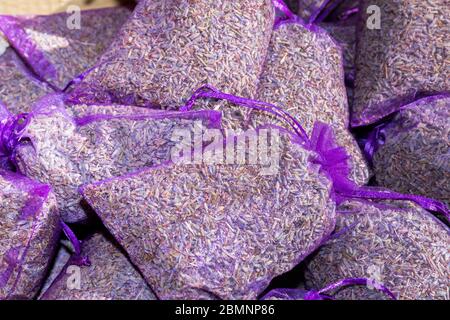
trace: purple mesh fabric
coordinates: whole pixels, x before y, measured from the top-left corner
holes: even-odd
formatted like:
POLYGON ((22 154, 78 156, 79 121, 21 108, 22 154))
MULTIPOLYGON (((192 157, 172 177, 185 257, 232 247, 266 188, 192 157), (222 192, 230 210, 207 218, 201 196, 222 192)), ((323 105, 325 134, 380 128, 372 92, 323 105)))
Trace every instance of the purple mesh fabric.
POLYGON ((23 63, 15 51, 11 47, 7 47, 3 53, 0 52, 0 98, 3 103, 8 106, 8 109, 14 114, 31 111, 30 110, 31 105, 37 100, 47 94, 55 91, 44 82, 38 80, 23 63))
POLYGON ((371 280, 366 286, 343 288, 334 294, 335 299, 367 300, 387 298, 378 292, 376 283, 384 285, 390 289, 398 299, 414 300, 419 299, 448 299, 448 282, 450 277, 448 249, 450 241, 450 233, 448 227, 422 208, 408 201, 382 202, 376 203, 368 201, 351 200, 343 203, 338 209, 337 224, 336 232, 340 232, 340 236, 336 237, 325 244, 311 260, 308 264, 305 275, 307 287, 312 288, 320 288, 328 284, 343 278, 364 277, 371 280))
MULTIPOLYGON (((270 102, 281 106, 301 123, 309 135, 312 132, 315 122, 319 121, 332 125, 339 145, 345 147, 350 156, 351 168, 351 179, 357 183, 362 185, 367 183, 369 179, 369 172, 366 161, 355 139, 348 130, 349 114, 348 101, 344 78, 343 64, 346 60, 342 58, 342 50, 339 44, 322 28, 315 26, 306 26, 295 17, 278 23, 273 32, 264 68, 260 78, 257 94, 258 100, 270 102)), ((262 112, 251 112, 250 121, 252 127, 277 120, 272 115, 262 112)), ((351 64, 351 45, 346 52, 350 54, 347 64, 351 64)))
POLYGON ((60 232, 59 217, 56 206, 56 200, 49 186, 38 183, 20 175, 0 169, 0 299, 31 299, 36 296, 43 282, 54 253, 60 232))
POLYGON ((289 160, 278 166, 285 177, 280 180, 289 182, 291 192, 299 190, 295 203, 296 209, 282 220, 312 218, 309 222, 303 221, 303 226, 313 222, 318 233, 314 236, 298 237, 293 228, 294 235, 289 236, 289 229, 282 231, 269 229, 267 222, 274 218, 265 219, 273 214, 286 214, 294 202, 284 199, 284 183, 275 189, 270 187, 273 196, 264 194, 272 184, 264 183, 264 178, 257 174, 258 166, 225 164, 224 159, 219 163, 202 162, 203 159, 215 159, 216 150, 236 140, 231 136, 207 149, 199 163, 186 162, 182 161, 146 169, 130 174, 83 186, 80 192, 140 270, 161 299, 253 299, 259 295, 274 276, 287 271, 306 257, 313 250, 333 238, 329 235, 333 231, 334 211, 329 205, 335 202, 340 204, 347 199, 398 199, 414 201, 424 209, 439 212, 449 216, 448 209, 440 202, 418 196, 406 195, 370 187, 358 187, 348 177, 350 170, 345 149, 337 146, 331 127, 317 122, 310 139, 298 121, 280 108, 271 104, 230 95, 219 91, 209 86, 202 86, 181 110, 189 110, 197 99, 211 98, 228 101, 241 107, 266 111, 278 116, 291 126, 295 134, 273 125, 264 126, 259 129, 279 130, 284 138, 289 137, 288 143, 281 144, 304 155, 282 155, 283 161, 295 158, 294 167, 289 167, 289 160), (286 233, 287 238, 297 240, 288 242, 289 248, 284 248, 285 242, 272 243, 272 236, 286 233), (265 270, 263 278, 256 277, 254 265, 261 260, 265 270), (322 182, 327 186, 318 199, 308 192, 319 189, 322 182), (285 202, 283 213, 274 210, 277 206, 270 201, 285 202), (259 234, 261 227, 253 230, 250 225, 263 226, 264 234, 259 234), (310 211, 305 215, 303 211, 305 201, 310 211), (284 263, 275 263, 281 258, 284 263), (247 266, 250 259, 253 267, 247 266), (299 177, 290 173, 300 173, 299 177), (311 174, 316 178, 307 178, 311 174))
POLYGON ((91 262, 90 266, 85 266, 79 267, 70 259, 61 271, 59 275, 40 299, 43 300, 156 300, 154 293, 131 263, 126 256, 116 245, 101 234, 96 234, 82 242, 82 254, 88 256, 91 262))
POLYGON ((83 75, 81 83, 77 84, 68 100, 77 103, 87 103, 110 102, 143 106, 173 107, 182 105, 197 87, 205 83, 211 83, 220 88, 239 95, 253 97, 255 93, 258 77, 263 64, 274 21, 274 12, 272 0, 243 0, 237 1, 221 0, 217 1, 203 0, 194 1, 182 0, 141 0, 132 15, 108 50, 100 59, 95 68, 83 75))
MULTIPOLYGON (((87 215, 82 208, 77 188, 82 184, 124 174, 137 169, 170 161, 172 148, 177 144, 172 140, 177 131, 186 130, 191 133, 211 128, 220 128, 221 113, 214 111, 160 112, 144 109, 139 113, 134 113, 135 108, 126 106, 106 107, 110 112, 103 111, 97 115, 87 107, 80 106, 81 110, 75 106, 66 108, 60 95, 46 96, 34 106, 32 112, 26 116, 26 123, 19 136, 14 137, 13 147, 11 152, 14 163, 23 174, 53 186, 63 220, 70 223, 77 222, 87 219, 87 215)), ((100 111, 104 107, 97 107, 100 111)))
POLYGON ((355 65, 356 43, 356 25, 343 21, 345 22, 333 23, 321 23, 319 26, 328 31, 335 41, 339 44, 342 49, 343 53, 343 57, 345 77, 345 82, 348 87, 353 88, 355 79, 355 65))
POLYGON ((347 199, 355 199, 406 200, 415 202, 425 209, 444 215, 448 219, 450 219, 450 211, 443 202, 421 196, 400 193, 378 188, 359 186, 348 177, 351 169, 348 162, 349 156, 345 148, 337 145, 335 136, 331 126, 323 123, 317 122, 314 127, 310 138, 304 129, 296 118, 283 109, 275 105, 265 102, 235 96, 221 92, 209 85, 205 85, 198 89, 189 101, 181 110, 190 110, 195 101, 206 98, 224 100, 232 103, 241 108, 245 108, 263 111, 275 115, 294 132, 297 140, 307 149, 317 153, 317 157, 312 158, 310 162, 320 165, 320 170, 330 178, 333 183, 333 194, 337 202, 340 203, 347 199))
POLYGON ((22 17, 0 16, 0 29, 14 48, 40 78, 60 90, 65 89, 69 82, 87 69, 93 66, 97 59, 108 47, 119 30, 130 14, 129 8, 121 7, 81 11, 79 27, 74 24, 73 28, 69 22, 72 14, 68 13, 60 13, 46 16, 22 17))
POLYGON ((404 107, 389 121, 380 129, 372 144, 375 151, 373 158, 373 166, 378 185, 400 192, 420 195, 430 197, 444 202, 450 207, 450 120, 450 95, 439 95, 419 100, 404 107))
POLYGON ((357 40, 355 101, 352 111, 351 125, 355 127, 373 124, 401 109, 401 107, 425 96, 450 92, 450 69, 448 65, 448 52, 446 48, 450 10, 447 0, 423 1, 405 1, 361 0, 361 17, 357 29, 357 40), (380 9, 380 30, 377 25, 369 28, 367 24, 377 20, 376 12, 366 11, 370 5, 380 9))
MULTIPOLYGON (((186 164, 182 163, 145 169, 136 173, 84 186, 80 191, 108 229, 127 252, 132 260, 161 299, 256 299, 274 277, 290 270, 319 246, 330 234, 334 228, 334 205, 329 192, 330 182, 309 159, 314 153, 304 149, 291 134, 279 127, 269 126, 270 133, 281 132, 281 150, 279 170, 272 175, 261 175, 262 165, 230 164, 186 164)), ((218 143, 203 154, 203 159, 208 159, 224 144, 218 143)), ((225 148, 233 141, 234 137, 226 136, 225 148)))

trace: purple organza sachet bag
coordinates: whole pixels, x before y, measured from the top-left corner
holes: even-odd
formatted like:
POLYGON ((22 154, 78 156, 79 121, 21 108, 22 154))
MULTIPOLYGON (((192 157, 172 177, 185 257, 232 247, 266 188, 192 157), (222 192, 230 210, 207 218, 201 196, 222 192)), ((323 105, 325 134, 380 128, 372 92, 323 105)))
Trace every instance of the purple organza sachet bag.
POLYGON ((9 42, 40 79, 49 83, 53 88, 61 90, 65 89, 72 79, 76 77, 87 69, 93 66, 97 59, 108 47, 122 25, 130 14, 129 8, 121 7, 82 11, 79 14, 79 19, 71 13, 60 13, 51 15, 26 17, 0 16, 0 28, 9 42))
POLYGON ((33 102, 47 94, 55 91, 46 84, 40 81, 30 72, 14 50, 2 37, 1 32, 0 33, 0 99, 8 108, 12 113, 17 114, 23 112, 28 112, 33 102))
POLYGON ((290 270, 313 251, 332 238, 335 222, 335 205, 351 199, 411 200, 428 210, 432 210, 450 217, 448 209, 440 202, 418 196, 402 194, 370 187, 360 187, 349 179, 350 170, 345 149, 337 146, 331 127, 317 122, 310 138, 295 118, 281 108, 268 103, 232 96, 207 85, 198 89, 191 100, 180 110, 188 110, 197 99, 224 100, 240 106, 274 114, 288 124, 293 132, 274 125, 266 125, 237 136, 227 135, 225 141, 219 132, 208 134, 216 140, 201 152, 181 156, 170 164, 149 168, 130 174, 83 186, 80 192, 123 248, 161 299, 255 299, 267 286, 272 278, 290 270))
MULTIPOLYGON (((328 35, 326 31, 316 26, 305 26, 296 16, 278 22, 273 32, 265 64, 261 75, 257 94, 258 100, 266 101, 280 105, 300 122, 309 135, 312 131, 316 121, 332 124, 339 145, 343 146, 351 156, 352 180, 359 184, 366 184, 369 178, 369 173, 366 161, 356 141, 347 128, 349 116, 347 95, 344 78, 342 52, 338 44, 328 35)), ((261 111, 253 111, 250 116, 250 122, 253 127, 278 120, 275 116, 261 111)))
POLYGON ((50 187, 36 182, 21 175, 0 169, 0 300, 7 299, 32 299, 37 295, 50 264, 55 250, 60 232, 60 222, 55 199, 50 187))
POLYGON ((13 160, 19 171, 28 176, 51 185, 54 189, 63 220, 70 223, 79 222, 88 218, 82 207, 77 189, 82 184, 104 179, 144 167, 170 161, 172 149, 177 145, 180 134, 190 134, 196 132, 201 135, 203 128, 220 128, 220 113, 215 111, 167 112, 162 113, 143 108, 136 114, 136 107, 118 106, 98 106, 91 109, 86 106, 65 107, 61 96, 56 95, 45 98, 35 105, 33 111, 25 116, 20 133, 11 143, 13 147, 11 152, 13 160), (97 114, 93 110, 104 110, 97 114))
POLYGON ((111 102, 124 104, 165 108, 182 105, 201 84, 210 83, 220 88, 242 96, 254 97, 259 76, 264 60, 274 21, 274 12, 272 0, 242 0, 238 1, 220 0, 216 1, 204 0, 193 1, 185 0, 144 0, 139 2, 131 17, 125 24, 110 47, 92 70, 83 75, 81 83, 75 86, 68 100, 73 103, 104 103, 111 102))
POLYGON ((356 44, 356 23, 354 19, 350 20, 337 22, 333 22, 321 23, 320 27, 326 30, 339 45, 342 49, 343 55, 343 60, 345 76, 345 82, 348 87, 353 88, 356 75, 355 74, 355 66, 356 44))
POLYGON ((450 8, 447 0, 415 1, 362 0, 361 7, 361 17, 357 30, 358 34, 356 64, 357 71, 355 93, 355 101, 352 112, 351 125, 356 127, 373 124, 419 98, 433 94, 450 92, 450 74, 448 46, 448 39, 450 8))
POLYGON ((164 299, 256 299, 269 284, 274 277, 290 270, 320 245, 334 229, 334 203, 330 194, 330 181, 309 159, 316 154, 303 148, 293 135, 279 127, 271 126, 233 137, 228 135, 225 140, 209 146, 196 163, 197 153, 187 159, 181 158, 173 164, 146 169, 136 173, 84 186, 80 191, 105 225, 129 255, 131 260, 140 270, 159 298, 164 299), (252 161, 258 159, 258 150, 245 148, 246 141, 265 141, 271 152, 264 164, 252 161))
POLYGON ((417 300, 430 300, 449 299, 450 259, 448 252, 450 235, 448 227, 421 207, 408 201, 380 202, 359 201, 351 200, 343 203, 337 210, 337 231, 339 235, 323 246, 307 265, 305 276, 307 287, 318 288, 343 278, 365 277, 371 280, 366 286, 350 287, 335 292, 335 299, 379 300, 386 297, 377 291, 377 283, 388 287, 398 299, 417 300))
POLYGON ((377 184, 401 192, 428 196, 444 202, 450 207, 450 94, 424 98, 405 106, 389 121, 376 127, 373 132, 373 137, 366 145, 366 150, 369 158, 373 160, 373 167, 376 174, 377 184))
MULTIPOLYGON (((83 241, 81 248, 81 253, 89 257, 90 265, 79 266, 73 259, 69 259, 59 275, 44 294, 39 298, 42 300, 156 300, 155 295, 139 273, 135 269, 124 254, 116 245, 101 234, 96 234, 83 241)), ((78 257, 75 257, 77 263, 78 257)))

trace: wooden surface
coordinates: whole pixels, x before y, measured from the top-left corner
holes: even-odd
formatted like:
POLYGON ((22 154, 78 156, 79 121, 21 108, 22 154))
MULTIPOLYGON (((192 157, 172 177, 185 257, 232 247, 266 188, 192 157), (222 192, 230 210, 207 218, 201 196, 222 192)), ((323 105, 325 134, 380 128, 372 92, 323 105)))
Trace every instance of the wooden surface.
POLYGON ((66 11, 69 6, 74 5, 79 6, 82 10, 93 9, 117 6, 130 1, 116 0, 0 0, 0 14, 22 15, 35 14, 48 14, 66 11))

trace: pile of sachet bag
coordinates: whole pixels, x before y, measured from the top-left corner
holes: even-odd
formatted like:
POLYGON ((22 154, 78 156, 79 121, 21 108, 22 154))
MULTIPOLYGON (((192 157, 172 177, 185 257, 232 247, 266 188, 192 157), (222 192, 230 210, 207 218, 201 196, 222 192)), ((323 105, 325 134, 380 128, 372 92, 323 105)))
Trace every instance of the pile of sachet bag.
POLYGON ((450 8, 445 0, 419 1, 343 0, 200 0, 142 0, 133 8, 118 7, 81 12, 81 29, 68 29, 66 12, 43 16, 0 16, 0 299, 292 299, 449 299, 450 259, 449 253, 450 153, 450 50, 438 46, 449 32, 450 8), (280 131, 283 147, 277 173, 258 176, 258 165, 235 164, 181 163, 173 161, 173 133, 180 128, 188 131, 218 129, 228 133, 220 148, 249 130, 280 131), (410 59, 415 68, 383 63, 398 47, 404 50, 396 59, 410 59), (381 29, 369 29, 365 21, 374 13, 367 8, 374 5, 380 7, 381 29), (403 35, 421 29, 416 44, 403 35))

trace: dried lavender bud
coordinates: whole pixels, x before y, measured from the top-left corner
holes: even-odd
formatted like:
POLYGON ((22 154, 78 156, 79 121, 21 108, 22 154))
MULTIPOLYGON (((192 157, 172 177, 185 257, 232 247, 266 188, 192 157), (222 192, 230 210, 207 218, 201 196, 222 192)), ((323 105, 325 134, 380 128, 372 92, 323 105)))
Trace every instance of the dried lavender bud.
POLYGON ((39 98, 54 91, 48 85, 38 80, 27 68, 12 48, 8 46, 2 51, 0 48, 0 101, 7 105, 10 112, 16 114, 29 111, 32 104, 39 98))
MULTIPOLYGON (((279 161, 271 175, 263 175, 264 164, 251 164, 250 160, 237 164, 238 154, 243 152, 246 159, 255 159, 258 151, 253 148, 242 148, 242 144, 233 145, 233 137, 228 136, 226 145, 219 143, 203 153, 203 160, 216 157, 216 164, 179 164, 152 168, 130 175, 111 179, 83 187, 81 192, 109 230, 127 252, 160 299, 256 299, 274 277, 290 270, 317 247, 334 228, 334 203, 330 198, 330 182, 309 159, 313 153, 292 142, 289 134, 279 133, 279 128, 273 128, 268 131, 269 148, 277 146, 274 139, 278 133, 279 161), (219 154, 223 147, 231 152, 226 156, 219 154)), ((236 139, 240 141, 252 135, 248 133, 236 139)))
POLYGON ((74 103, 117 102, 125 104, 165 107, 181 106, 191 96, 192 92, 203 84, 208 83, 224 91, 244 97, 254 97, 274 21, 274 10, 271 0, 212 1, 208 0, 148 0, 140 1, 132 16, 124 26, 115 41, 101 58, 96 68, 87 74, 83 82, 76 87, 68 99, 74 103))
POLYGON ((371 124, 396 111, 402 106, 414 101, 418 96, 450 91, 450 69, 448 33, 450 26, 450 7, 447 0, 434 0, 424 1, 418 0, 406 1, 364 0, 362 4, 362 18, 358 27, 358 37, 356 64, 357 72, 355 98, 355 103, 352 115, 352 126, 358 126, 371 124), (368 6, 377 6, 380 10, 379 15, 376 10, 367 12, 368 6))
POLYGON ((341 290, 334 296, 338 299, 384 299, 385 296, 374 290, 379 282, 388 288, 400 299, 449 299, 450 259, 448 248, 450 239, 447 227, 425 210, 409 202, 381 203, 377 204, 368 202, 347 201, 338 210, 345 212, 337 215, 337 232, 344 231, 340 236, 324 245, 308 265, 305 276, 308 286, 315 288, 319 288, 343 278, 356 278, 360 277, 372 279, 373 287, 370 283, 367 287, 346 288, 341 290))
POLYGON ((0 300, 7 299, 31 299, 36 296, 42 284, 55 249, 60 230, 59 225, 59 217, 56 206, 56 200, 49 186, 38 183, 20 175, 0 169, 0 300))
POLYGON ((116 116, 89 114, 80 118, 71 118, 63 108, 57 107, 52 110, 51 105, 46 108, 37 107, 29 117, 29 122, 15 151, 17 165, 20 171, 32 178, 52 185, 56 194, 62 218, 67 222, 78 222, 87 218, 86 214, 80 205, 81 198, 78 192, 78 187, 83 184, 123 174, 140 168, 159 164, 171 160, 172 149, 178 145, 179 141, 174 140, 174 131, 183 129, 190 133, 201 133, 206 128, 220 126, 220 113, 211 111, 173 112, 116 116))
POLYGON ((151 289, 122 252, 115 245, 100 234, 97 234, 82 243, 82 254, 88 256, 91 263, 90 266, 79 267, 76 265, 72 265, 73 261, 69 260, 57 279, 43 295, 41 300, 157 300, 151 289))
MULTIPOLYGON (((274 30, 265 66, 260 81, 258 92, 258 99, 280 105, 293 116, 297 118, 308 133, 312 131, 315 121, 321 121, 332 125, 339 145, 345 147, 350 156, 352 164, 351 178, 359 184, 367 183, 369 175, 367 165, 359 147, 348 129, 349 112, 342 63, 342 54, 340 49, 325 31, 317 28, 307 28, 298 23, 284 23, 274 30)), ((279 121, 266 112, 252 112, 251 123, 253 127, 269 122, 279 121)))
POLYGON ((36 16, 31 18, 0 16, 0 28, 4 33, 11 44, 27 62, 37 75, 57 88, 64 89, 71 80, 89 68, 93 66, 98 58, 109 46, 122 25, 130 15, 129 9, 121 7, 82 11, 79 26, 77 21, 70 21, 70 13, 61 13, 45 16, 36 16))
POLYGON ((391 121, 384 129, 384 142, 375 154, 373 160, 377 183, 381 185, 403 193, 416 194, 434 198, 444 202, 450 206, 450 119, 450 95, 425 98, 404 107, 391 121))

